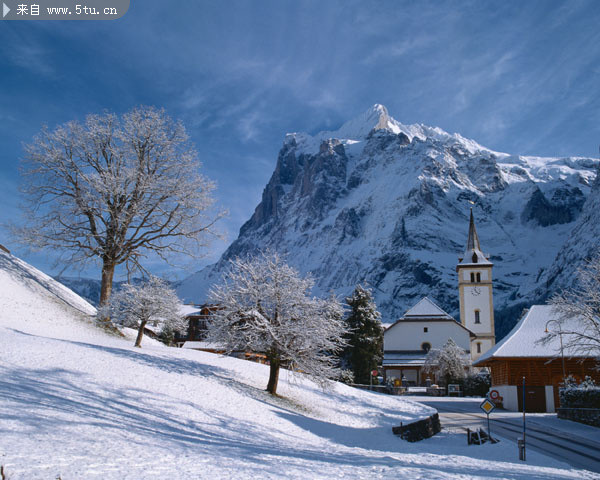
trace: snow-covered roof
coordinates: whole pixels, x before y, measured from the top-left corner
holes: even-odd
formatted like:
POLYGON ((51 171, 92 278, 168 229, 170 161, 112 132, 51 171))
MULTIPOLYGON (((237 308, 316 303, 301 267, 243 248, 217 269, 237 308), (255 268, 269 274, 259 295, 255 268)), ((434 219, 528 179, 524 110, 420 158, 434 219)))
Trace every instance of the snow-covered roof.
POLYGON ((183 344, 182 348, 186 349, 205 350, 224 350, 223 345, 211 342, 197 341, 187 341, 183 344))
POLYGON ((423 352, 415 353, 395 353, 385 352, 384 357, 382 363, 383 366, 420 366, 424 365, 427 354, 423 352))
POLYGON ((472 338, 476 335, 461 323, 456 321, 456 320, 427 297, 424 297, 415 305, 406 312, 404 316, 389 326, 385 329, 384 334, 385 334, 392 328, 399 324, 405 324, 408 322, 451 322, 467 331, 472 338))
POLYGON ((406 319, 410 317, 422 317, 435 318, 437 317, 442 318, 453 319, 448 313, 443 310, 427 297, 424 297, 415 305, 406 312, 403 317, 406 319))
MULTIPOLYGON (((545 335, 547 322, 551 320, 558 320, 559 316, 551 305, 533 305, 506 337, 491 349, 484 353, 474 365, 480 365, 490 360, 498 358, 526 357, 535 358, 552 358, 560 356, 560 337, 555 337, 548 343, 543 345, 538 343, 545 335)), ((564 355, 568 357, 579 357, 583 355, 564 349, 564 355)), ((551 323, 548 329, 554 331, 557 327, 556 323, 551 323)))
POLYGON ((186 304, 182 304, 179 309, 179 311, 180 315, 185 316, 192 315, 196 314, 197 315, 201 314, 201 307, 194 305, 186 304))

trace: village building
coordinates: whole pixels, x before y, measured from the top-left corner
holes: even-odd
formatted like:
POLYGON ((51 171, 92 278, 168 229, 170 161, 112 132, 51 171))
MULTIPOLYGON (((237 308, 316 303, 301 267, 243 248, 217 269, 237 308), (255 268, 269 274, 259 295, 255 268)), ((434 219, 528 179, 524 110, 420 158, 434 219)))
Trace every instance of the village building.
POLYGON ((401 381, 406 385, 424 385, 428 383, 436 383, 435 375, 423 371, 426 358, 430 349, 442 349, 449 338, 453 339, 457 345, 468 352, 475 334, 468 329, 439 307, 429 298, 425 297, 409 310, 397 321, 384 332, 384 356, 382 365, 386 381, 401 381))
POLYGON ((554 412, 559 405, 559 389, 565 377, 571 375, 579 382, 589 376, 600 382, 600 373, 597 369, 596 358, 561 348, 561 340, 560 335, 553 338, 549 343, 544 344, 540 341, 546 336, 546 330, 558 329, 558 315, 551 305, 533 305, 522 317, 512 331, 493 348, 480 356, 474 366, 491 368, 492 390, 498 392, 500 402, 505 409, 513 411, 523 411, 523 379, 525 379, 525 408, 527 412, 554 412))
POLYGON ((382 364, 386 379, 402 379, 410 385, 425 385, 429 380, 435 383, 437 379, 422 370, 430 348, 441 349, 450 338, 471 356, 473 362, 495 345, 493 301, 492 263, 482 251, 471 210, 466 248, 457 265, 460 314, 460 323, 442 309, 427 297, 422 299, 384 332, 384 356, 382 364))

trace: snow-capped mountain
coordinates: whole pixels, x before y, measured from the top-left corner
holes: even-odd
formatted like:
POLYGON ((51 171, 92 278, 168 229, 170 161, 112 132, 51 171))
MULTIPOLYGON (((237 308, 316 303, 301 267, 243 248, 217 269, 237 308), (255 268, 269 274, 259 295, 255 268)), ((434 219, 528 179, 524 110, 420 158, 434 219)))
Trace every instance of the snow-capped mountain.
POLYGON ((218 280, 229 259, 270 248, 288 256, 288 262, 304 273, 311 272, 316 280, 316 295, 332 291, 347 296, 358 282, 372 286, 384 322, 392 322, 424 295, 429 295, 449 312, 458 317, 458 298, 455 268, 458 257, 464 250, 467 238, 469 211, 473 208, 482 247, 494 263, 495 306, 501 320, 503 310, 533 298, 542 278, 576 224, 595 178, 597 161, 587 158, 546 158, 517 156, 493 151, 459 135, 418 124, 405 126, 393 119, 382 105, 375 105, 365 113, 341 126, 340 130, 309 135, 300 133, 287 134, 279 153, 275 170, 252 217, 241 227, 239 235, 218 262, 187 278, 178 287, 179 294, 189 301, 203 301, 211 285, 218 280))
POLYGON ((558 253, 554 261, 550 267, 540 279, 540 285, 536 292, 539 297, 544 297, 550 295, 558 290, 574 286, 577 280, 577 269, 584 266, 587 260, 597 256, 600 252, 600 175, 595 181, 581 213, 576 222, 565 243, 558 253))

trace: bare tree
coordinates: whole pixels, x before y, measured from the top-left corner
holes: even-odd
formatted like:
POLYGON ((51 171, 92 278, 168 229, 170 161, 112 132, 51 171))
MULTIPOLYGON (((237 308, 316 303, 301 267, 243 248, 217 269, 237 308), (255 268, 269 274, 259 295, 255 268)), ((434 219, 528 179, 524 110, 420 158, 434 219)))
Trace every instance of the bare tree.
POLYGON ((452 381, 464 379, 466 375, 466 369, 470 368, 471 362, 469 356, 463 348, 459 347, 450 337, 442 349, 432 349, 428 352, 423 369, 427 372, 433 372, 438 380, 443 380, 447 384, 452 381))
POLYGON ((267 390, 276 395, 280 366, 308 374, 321 386, 326 386, 329 378, 335 378, 339 375, 337 353, 344 345, 345 324, 342 318, 344 309, 337 298, 320 299, 309 296, 314 283, 311 278, 301 278, 298 272, 287 264, 276 254, 264 254, 247 260, 237 259, 231 261, 231 268, 225 273, 223 283, 213 288, 211 292, 211 301, 220 306, 209 321, 208 340, 223 345, 227 351, 251 351, 265 353, 270 365, 270 373, 267 390))
POLYGON ((149 323, 155 326, 159 326, 162 330, 169 329, 181 332, 187 330, 187 323, 183 315, 179 314, 180 301, 175 293, 166 282, 152 275, 147 281, 138 285, 124 284, 121 289, 111 296, 110 300, 99 309, 98 318, 110 317, 114 323, 139 329, 135 343, 135 347, 141 347, 144 330, 149 323))
POLYGON ((81 264, 93 260, 102 265, 102 277, 100 303, 105 304, 110 298, 115 267, 124 263, 129 271, 143 268, 142 260, 150 254, 154 254, 166 261, 171 254, 181 253, 195 256, 205 244, 206 235, 222 213, 207 214, 213 202, 211 195, 215 185, 199 173, 199 161, 182 124, 174 121, 161 109, 142 106, 120 116, 109 113, 88 116, 84 124, 73 121, 57 127, 52 131, 45 127, 25 149, 27 154, 22 164, 25 226, 15 229, 21 240, 31 246, 61 252, 61 260, 81 264))
POLYGON ((562 336, 563 347, 566 352, 580 356, 596 356, 600 362, 600 255, 597 255, 577 270, 577 282, 571 289, 557 293, 550 299, 549 304, 553 305, 553 311, 557 316, 559 328, 552 328, 542 340, 542 343, 547 343, 558 336, 562 336))

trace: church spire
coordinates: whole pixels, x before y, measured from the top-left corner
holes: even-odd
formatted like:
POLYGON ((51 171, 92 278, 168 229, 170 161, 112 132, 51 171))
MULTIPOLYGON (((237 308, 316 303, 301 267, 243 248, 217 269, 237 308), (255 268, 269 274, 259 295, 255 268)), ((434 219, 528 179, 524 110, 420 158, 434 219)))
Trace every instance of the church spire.
POLYGON ((475 226, 473 212, 471 207, 470 216, 470 220, 468 237, 467 246, 466 250, 469 251, 474 250, 481 251, 479 240, 475 226))
POLYGON ((481 248, 477 232, 475 225, 473 212, 471 208, 470 217, 468 239, 466 249, 463 256, 459 258, 460 264, 473 264, 478 263, 491 265, 492 264, 481 250, 481 248))

